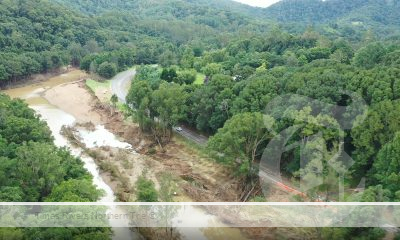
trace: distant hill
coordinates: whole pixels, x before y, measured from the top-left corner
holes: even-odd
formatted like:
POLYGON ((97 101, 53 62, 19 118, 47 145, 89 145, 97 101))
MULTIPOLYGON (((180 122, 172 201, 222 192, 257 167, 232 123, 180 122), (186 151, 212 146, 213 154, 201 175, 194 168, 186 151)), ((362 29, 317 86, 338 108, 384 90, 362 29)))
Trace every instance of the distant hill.
POLYGON ((338 24, 342 26, 350 26, 361 29, 372 29, 378 33, 385 34, 391 34, 399 31, 400 23, 400 0, 283 0, 263 10, 263 18, 276 20, 282 23, 296 23, 312 25, 331 24, 338 24))
POLYGON ((329 0, 325 1, 319 0, 283 0, 269 7, 264 10, 264 14, 265 18, 273 18, 277 20, 282 22, 287 21, 292 22, 315 23, 323 23, 338 19, 349 14, 354 10, 358 8, 362 7, 368 4, 368 0, 329 0))
POLYGON ((124 11, 135 11, 136 13, 141 15, 147 12, 151 12, 151 9, 163 7, 168 8, 177 8, 184 7, 189 10, 193 11, 193 8, 200 7, 205 7, 217 10, 231 11, 247 15, 255 15, 263 13, 261 8, 256 8, 230 0, 215 0, 211 1, 205 0, 112 0, 114 1, 106 0, 72 0, 68 1, 64 0, 54 0, 69 6, 73 7, 87 14, 98 14, 113 10, 124 11))
MULTIPOLYGON (((171 35, 190 35, 195 36, 200 34, 203 39, 205 34, 212 37, 220 34, 218 33, 236 33, 237 31, 258 32, 268 29, 270 25, 268 20, 259 21, 262 15, 262 8, 255 8, 229 0, 217 0, 213 1, 203 0, 51 0, 51 1, 60 3, 70 8, 80 11, 82 14, 89 15, 98 19, 101 17, 110 18, 112 15, 115 20, 115 18, 128 17, 131 22, 125 24, 134 25, 138 29, 148 33, 152 27, 154 34, 160 33, 163 34, 164 30, 168 28, 167 32, 168 38, 176 38, 171 35)), ((187 36, 177 38, 184 39, 177 42, 182 42, 191 38, 187 36)))
POLYGON ((139 22, 146 21, 170 21, 171 26, 184 23, 194 27, 203 26, 222 32, 235 32, 240 29, 251 32, 264 31, 274 24, 279 24, 289 32, 302 32, 306 27, 311 25, 319 28, 321 32, 330 34, 334 37, 342 36, 344 31, 348 35, 352 35, 352 31, 363 32, 371 29, 382 37, 397 34, 400 30, 400 0, 283 0, 267 8, 259 8, 253 7, 229 0, 215 0, 211 1, 205 0, 52 0, 78 10, 84 14, 96 16, 117 12, 123 15, 135 16, 139 22))
MULTIPOLYGON (((256 16, 260 17, 262 14, 262 9, 253 7, 233 1, 227 0, 216 0, 212 1, 204 0, 52 0, 63 4, 69 7, 75 8, 85 14, 94 15, 103 14, 109 12, 116 11, 124 13, 128 13, 142 18, 151 19, 183 19, 197 21, 200 17, 206 24, 207 22, 206 18, 212 18, 215 20, 222 20, 222 23, 229 24, 232 22, 243 21, 243 18, 251 19, 256 16), (223 18, 227 18, 230 22, 226 22, 223 18)), ((210 24, 217 24, 215 23, 207 23, 210 24)))

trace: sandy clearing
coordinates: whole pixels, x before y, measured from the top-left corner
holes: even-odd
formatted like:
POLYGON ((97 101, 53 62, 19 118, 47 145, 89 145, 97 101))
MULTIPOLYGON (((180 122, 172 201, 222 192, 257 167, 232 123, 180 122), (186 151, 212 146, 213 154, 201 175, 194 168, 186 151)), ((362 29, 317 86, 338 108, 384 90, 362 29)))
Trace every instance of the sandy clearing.
POLYGON ((94 124, 101 124, 103 123, 101 115, 94 111, 92 105, 94 102, 92 97, 90 93, 85 89, 80 86, 80 83, 71 83, 73 84, 68 84, 56 86, 45 92, 44 97, 52 104, 56 106, 62 110, 69 113, 75 117, 79 123, 91 122, 94 124))

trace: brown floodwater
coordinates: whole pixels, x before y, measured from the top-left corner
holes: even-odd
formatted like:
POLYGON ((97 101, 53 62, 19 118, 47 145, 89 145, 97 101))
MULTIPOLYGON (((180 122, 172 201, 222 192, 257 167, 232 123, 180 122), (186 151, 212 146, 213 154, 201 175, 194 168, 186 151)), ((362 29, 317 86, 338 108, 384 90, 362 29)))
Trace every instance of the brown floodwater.
POLYGON ((82 71, 78 70, 74 70, 67 73, 52 77, 47 80, 41 82, 19 87, 14 88, 2 91, 8 95, 13 98, 20 98, 25 100, 30 105, 35 105, 48 104, 48 101, 41 96, 45 91, 53 87, 63 84, 80 80, 85 78, 88 75, 82 71))

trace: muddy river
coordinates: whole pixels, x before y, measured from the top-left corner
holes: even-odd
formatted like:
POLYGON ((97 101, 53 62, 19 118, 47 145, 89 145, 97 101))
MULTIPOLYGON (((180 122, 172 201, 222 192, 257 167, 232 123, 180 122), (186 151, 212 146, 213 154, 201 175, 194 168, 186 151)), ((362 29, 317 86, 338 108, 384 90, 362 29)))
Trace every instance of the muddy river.
MULTIPOLYGON (((72 146, 65 137, 59 133, 63 125, 71 126, 76 122, 76 118, 70 113, 64 111, 49 103, 44 96, 45 92, 50 90, 59 85, 74 82, 85 77, 83 72, 77 70, 48 79, 40 83, 36 83, 31 85, 2 91, 14 98, 20 98, 26 100, 30 107, 40 114, 42 119, 46 121, 53 134, 55 140, 55 144, 60 147, 66 147, 70 148, 72 154, 81 158, 84 163, 85 168, 92 174, 94 183, 98 188, 104 191, 104 195, 98 202, 110 203, 115 201, 115 196, 113 191, 110 186, 106 184, 99 171, 98 167, 93 159, 82 154, 82 149, 72 146)), ((114 147, 133 150, 132 146, 119 140, 110 132, 101 125, 97 125, 94 131, 80 130, 79 132, 83 142, 88 148, 104 146, 114 147)), ((183 227, 178 229, 183 239, 221 239, 221 237, 225 239, 245 239, 238 229, 226 228, 187 228, 183 227)), ((109 220, 114 233, 113 240, 126 239, 143 239, 139 234, 131 231, 127 228, 118 228, 117 226, 126 226, 117 220, 109 220)), ((179 215, 177 218, 181 221, 199 219, 204 222, 208 222, 213 226, 225 226, 213 216, 206 214, 203 210, 189 206, 185 211, 191 211, 191 219, 181 219, 179 215)), ((109 211, 120 211, 114 207, 110 207, 109 211)))
MULTIPOLYGON (((79 78, 86 76, 80 71, 72 71, 72 72, 55 77, 43 82, 31 85, 4 91, 5 93, 14 98, 20 98, 25 100, 33 110, 40 114, 42 119, 46 121, 50 129, 55 140, 55 144, 60 147, 68 147, 73 155, 81 158, 84 163, 84 166, 93 177, 93 181, 96 186, 104 192, 103 196, 98 202, 110 203, 115 201, 115 195, 111 188, 105 183, 100 174, 98 167, 93 159, 82 154, 82 150, 71 145, 65 137, 60 134, 62 126, 72 126, 76 121, 75 117, 70 114, 65 112, 50 104, 42 95, 53 87, 63 84, 75 81, 79 78)), ((131 231, 127 228, 119 228, 115 227, 123 225, 117 220, 113 220, 109 222, 114 232, 113 240, 134 239, 141 239, 141 237, 131 231)), ((112 145, 117 145, 121 143, 114 138, 108 138, 109 143, 112 145)), ((118 211, 115 209, 109 209, 109 211, 118 211)))

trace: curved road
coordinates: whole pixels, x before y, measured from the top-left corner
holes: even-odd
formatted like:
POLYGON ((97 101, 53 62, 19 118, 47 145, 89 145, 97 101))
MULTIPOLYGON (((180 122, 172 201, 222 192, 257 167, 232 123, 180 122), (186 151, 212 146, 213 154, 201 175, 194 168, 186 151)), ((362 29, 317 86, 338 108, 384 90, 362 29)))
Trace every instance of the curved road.
POLYGON ((118 98, 120 102, 125 103, 126 103, 126 97, 128 93, 131 82, 133 78, 136 74, 136 70, 134 69, 130 69, 128 70, 120 73, 114 77, 111 81, 111 89, 113 94, 117 95, 118 98))
MULTIPOLYGON (((111 81, 111 90, 113 94, 117 95, 118 98, 120 102, 125 103, 126 103, 126 97, 128 93, 130 85, 132 80, 136 74, 136 70, 134 69, 130 69, 128 70, 120 73, 114 77, 111 81)), ((180 130, 179 128, 174 128, 174 131, 180 135, 200 145, 204 145, 208 142, 208 138, 189 129, 183 126, 180 126, 180 130)))

